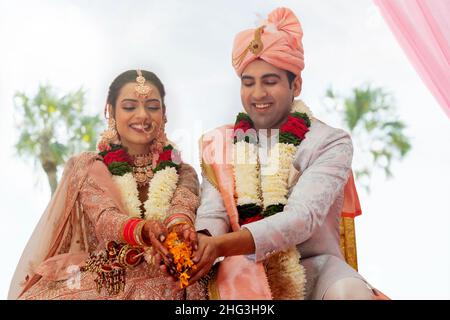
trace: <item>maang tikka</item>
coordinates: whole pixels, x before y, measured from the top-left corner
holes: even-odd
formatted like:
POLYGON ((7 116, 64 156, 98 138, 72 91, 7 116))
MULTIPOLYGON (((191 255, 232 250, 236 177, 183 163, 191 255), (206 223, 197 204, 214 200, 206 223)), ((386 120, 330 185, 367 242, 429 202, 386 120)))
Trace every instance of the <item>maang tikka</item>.
POLYGON ((135 87, 135 91, 138 97, 142 98, 146 98, 148 95, 152 90, 151 86, 145 85, 146 80, 144 76, 142 74, 141 70, 136 70, 138 76, 137 76, 136 80, 137 84, 135 87))

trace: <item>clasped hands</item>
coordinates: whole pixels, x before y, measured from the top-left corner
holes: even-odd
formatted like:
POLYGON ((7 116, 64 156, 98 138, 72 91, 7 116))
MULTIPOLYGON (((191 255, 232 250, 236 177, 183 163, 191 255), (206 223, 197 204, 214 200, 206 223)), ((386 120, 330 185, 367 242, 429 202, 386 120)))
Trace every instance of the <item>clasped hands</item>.
MULTIPOLYGON (((167 278, 175 284, 178 280, 176 277, 176 267, 174 263, 173 256, 165 246, 164 242, 170 232, 175 232, 180 240, 190 245, 193 251, 193 256, 192 260, 195 264, 195 268, 191 269, 190 274, 189 285, 193 284, 208 273, 214 262, 219 256, 219 251, 217 243, 214 238, 203 234, 198 234, 192 224, 188 223, 174 225, 168 228, 161 223, 156 221, 148 221, 144 226, 142 232, 143 240, 147 243, 151 243, 155 254, 155 261, 156 265, 160 265, 160 269, 167 274, 167 278)), ((174 285, 175 288, 179 288, 179 286, 174 285)))

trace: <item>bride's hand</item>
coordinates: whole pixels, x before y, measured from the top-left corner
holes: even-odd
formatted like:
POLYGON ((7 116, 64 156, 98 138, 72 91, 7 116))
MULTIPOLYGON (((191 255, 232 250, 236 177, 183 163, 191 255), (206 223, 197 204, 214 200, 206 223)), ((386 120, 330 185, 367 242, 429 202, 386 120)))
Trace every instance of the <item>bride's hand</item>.
POLYGON ((160 265, 164 266, 164 271, 168 273, 169 275, 174 276, 176 272, 176 268, 173 262, 173 257, 168 250, 163 244, 168 234, 168 230, 164 225, 157 221, 150 220, 145 223, 142 232, 142 237, 144 242, 149 245, 153 246, 153 252, 155 256, 155 261, 156 265, 160 265))
MULTIPOLYGON (((174 231, 177 235, 178 239, 188 244, 191 248, 194 253, 198 248, 198 242, 197 233, 194 226, 189 223, 180 223, 169 227, 169 233, 174 231)), ((174 285, 174 290, 182 290, 180 287, 175 266, 172 264, 168 264, 163 261, 161 253, 156 255, 156 260, 161 264, 160 268, 167 276, 167 280, 174 285)))
POLYGON ((166 258, 169 259, 169 252, 163 243, 167 237, 168 233, 167 229, 164 225, 157 221, 149 220, 145 224, 142 230, 142 239, 147 245, 151 245, 153 247, 154 251, 159 253, 166 258))
POLYGON ((174 232, 177 234, 178 238, 188 244, 192 250, 192 251, 196 251, 198 248, 198 242, 197 233, 194 226, 192 224, 188 223, 184 223, 182 224, 177 224, 169 228, 169 232, 174 232))

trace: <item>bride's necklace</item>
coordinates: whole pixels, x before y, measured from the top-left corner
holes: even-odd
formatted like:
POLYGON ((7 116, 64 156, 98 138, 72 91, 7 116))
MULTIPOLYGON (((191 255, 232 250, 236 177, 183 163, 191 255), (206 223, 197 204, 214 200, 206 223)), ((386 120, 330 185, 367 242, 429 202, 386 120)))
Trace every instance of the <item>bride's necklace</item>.
POLYGON ((152 154, 146 154, 144 155, 139 155, 133 156, 133 175, 139 187, 141 187, 149 184, 150 179, 153 177, 152 158, 152 154))
POLYGON ((117 185, 120 191, 124 212, 133 217, 141 217, 141 202, 139 198, 139 188, 138 181, 143 185, 148 185, 147 199, 144 204, 145 218, 163 221, 166 217, 168 213, 173 195, 177 186, 179 177, 178 172, 181 162, 178 151, 174 149, 171 144, 167 144, 154 160, 151 155, 137 156, 129 156, 123 146, 119 145, 109 145, 108 149, 101 150, 99 154, 112 175, 112 179, 117 185))

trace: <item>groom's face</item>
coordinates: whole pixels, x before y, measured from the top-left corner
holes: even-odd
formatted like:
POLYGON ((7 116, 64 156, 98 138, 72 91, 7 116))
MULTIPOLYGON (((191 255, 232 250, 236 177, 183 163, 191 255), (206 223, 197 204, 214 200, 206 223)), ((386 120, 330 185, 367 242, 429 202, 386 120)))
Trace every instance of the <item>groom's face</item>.
POLYGON ((286 71, 276 67, 260 59, 250 63, 244 70, 241 76, 241 100, 244 108, 254 123, 256 129, 270 129, 279 128, 285 121, 290 112, 293 99, 300 94, 301 88, 300 76, 296 78, 290 86, 286 71))

